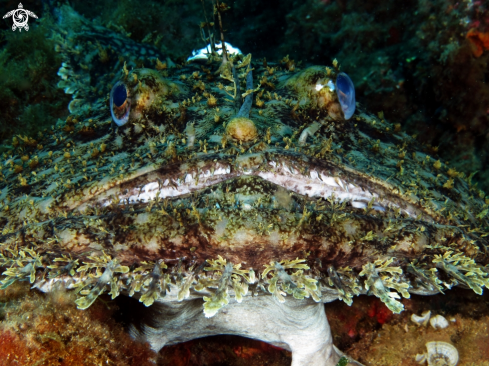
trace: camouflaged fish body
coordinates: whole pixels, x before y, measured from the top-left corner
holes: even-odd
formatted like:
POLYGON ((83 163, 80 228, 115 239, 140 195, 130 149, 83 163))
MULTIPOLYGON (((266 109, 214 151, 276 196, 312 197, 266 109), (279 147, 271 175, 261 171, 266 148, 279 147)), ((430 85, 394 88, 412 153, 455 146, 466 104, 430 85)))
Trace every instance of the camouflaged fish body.
POLYGON ((364 292, 377 296, 395 313, 403 310, 399 297, 409 297, 409 293, 432 294, 460 284, 480 294, 489 284, 487 269, 488 201, 466 176, 422 151, 417 141, 383 118, 358 109, 350 120, 344 120, 333 91, 321 86, 334 81, 339 67, 316 66, 291 72, 285 63, 263 63, 239 55, 232 60, 236 70, 220 68, 220 61, 173 66, 152 46, 140 45, 106 29, 95 28, 80 18, 69 31, 61 31, 54 36, 65 61, 60 69, 61 87, 74 96, 70 106, 71 115, 38 137, 14 137, 10 153, 3 156, 0 178, 0 264, 3 269, 3 288, 16 281, 28 281, 45 290, 58 280, 79 291, 78 308, 88 308, 101 293, 137 295, 146 306, 159 302, 203 298, 204 313, 210 318, 233 299, 239 303, 252 295, 271 295, 281 303, 287 298, 329 301, 339 298, 351 305, 354 296, 364 292), (111 119, 109 91, 118 81, 127 88, 130 113, 128 122, 117 127, 111 119), (249 116, 237 123, 241 103, 252 91, 254 101, 249 116), (246 77, 253 67, 253 90, 246 86, 246 77), (119 49, 108 44, 128 43, 119 49), (240 88, 243 99, 235 95, 240 88))

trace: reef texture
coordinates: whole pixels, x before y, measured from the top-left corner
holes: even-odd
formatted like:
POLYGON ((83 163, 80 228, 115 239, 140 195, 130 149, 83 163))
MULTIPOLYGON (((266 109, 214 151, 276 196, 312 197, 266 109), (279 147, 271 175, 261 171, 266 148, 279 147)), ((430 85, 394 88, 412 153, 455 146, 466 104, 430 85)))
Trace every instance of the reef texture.
MULTIPOLYGON (((335 342, 338 347, 367 366, 414 366, 419 365, 415 360, 416 354, 423 353, 427 342, 436 341, 444 341, 454 345, 460 354, 459 365, 484 366, 489 365, 489 355, 487 345, 489 341, 489 320, 488 295, 478 296, 467 290, 458 289, 447 293, 427 297, 415 295, 410 299, 403 299, 406 310, 399 314, 393 314, 384 304, 374 297, 359 296, 350 307, 340 302, 333 302, 325 305, 335 342), (435 330, 430 326, 418 326, 410 320, 412 313, 419 314, 430 309, 433 315, 440 314, 447 318, 450 324, 447 328, 435 330)), ((216 365, 225 364, 232 366, 251 365, 255 366, 264 365, 285 366, 290 364, 290 353, 256 341, 228 336, 221 336, 196 340, 165 348, 160 351, 158 364, 165 365, 198 366, 208 364, 216 365)))
POLYGON ((28 284, 13 284, 8 289, 0 291, 0 357, 2 366, 25 365, 94 365, 105 364, 130 365, 152 365, 157 356, 147 346, 132 340, 122 326, 114 321, 112 316, 117 307, 113 303, 109 305, 101 301, 85 312, 77 310, 73 302, 73 295, 60 290, 54 291, 47 296, 29 290, 28 284))
POLYGON ((31 28, 28 32, 14 32, 10 29, 1 32, 0 38, 4 44, 0 53, 0 138, 2 142, 0 146, 0 152, 5 152, 9 147, 3 144, 3 139, 10 139, 15 135, 22 133, 34 137, 45 128, 50 128, 58 117, 64 118, 68 115, 66 106, 70 99, 62 90, 56 87, 59 78, 57 74, 61 60, 60 55, 55 52, 53 41, 46 37, 53 25, 51 17, 41 17, 31 28))
POLYGON ((458 289, 444 295, 437 295, 430 297, 413 296, 413 299, 403 299, 406 311, 398 315, 392 314, 385 318, 382 304, 378 305, 366 298, 362 298, 353 304, 351 309, 336 307, 334 303, 326 304, 326 309, 334 334, 338 335, 334 342, 365 365, 377 365, 381 366, 394 365, 407 365, 411 366, 420 365, 415 360, 416 355, 425 352, 425 343, 435 341, 442 341, 453 345, 458 351, 460 359, 458 365, 470 365, 485 366, 489 364, 489 355, 487 345, 489 341, 489 311, 486 293, 483 297, 475 297, 466 290, 458 289), (443 329, 434 329, 429 323, 425 326, 418 326, 410 319, 412 314, 418 315, 427 310, 431 310, 431 315, 442 315, 448 320, 449 326, 443 329))
MULTIPOLYGON (((204 338, 164 348, 156 355, 140 344, 129 339, 127 335, 113 319, 133 310, 125 299, 116 302, 105 296, 86 311, 75 310, 70 292, 59 291, 48 294, 31 293, 27 284, 18 284, 0 292, 2 307, 0 314, 0 352, 3 360, 11 360, 13 365, 28 365, 27 358, 31 357, 31 363, 62 365, 83 365, 94 364, 96 358, 129 365, 146 365, 149 359, 161 366, 200 366, 204 365, 253 366, 269 365, 278 366, 290 365, 292 353, 262 342, 233 336, 223 336, 204 338), (99 350, 98 354, 87 360, 85 352, 88 346, 92 352, 99 350), (86 327, 87 321, 94 327, 86 327)), ((487 295, 479 296, 468 290, 453 290, 446 294, 427 297, 414 295, 411 299, 403 299, 406 310, 400 314, 394 314, 381 302, 374 297, 359 296, 351 306, 338 302, 333 302, 325 305, 336 344, 367 366, 418 365, 414 360, 417 353, 423 353, 425 342, 444 340, 456 346, 460 354, 460 365, 485 366, 489 359, 486 346, 489 335, 489 312, 487 295), (451 320, 449 328, 434 330, 430 325, 418 327, 410 319, 412 313, 419 314, 428 309, 451 320)))

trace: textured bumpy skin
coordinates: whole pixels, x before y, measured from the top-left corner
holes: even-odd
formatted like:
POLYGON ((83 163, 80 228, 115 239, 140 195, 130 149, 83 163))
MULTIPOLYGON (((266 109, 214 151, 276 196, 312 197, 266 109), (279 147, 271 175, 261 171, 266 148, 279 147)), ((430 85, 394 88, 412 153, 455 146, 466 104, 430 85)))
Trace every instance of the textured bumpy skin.
POLYGON ((432 294, 458 285, 469 287, 479 294, 489 285, 487 266, 488 204, 484 202, 484 194, 471 184, 471 179, 420 151, 417 142, 380 116, 373 116, 360 108, 346 121, 334 89, 338 67, 317 66, 291 71, 290 61, 275 64, 255 61, 250 56, 238 56, 222 67, 220 60, 173 66, 148 45, 121 45, 125 37, 97 29, 65 7, 59 31, 54 36, 65 61, 60 70, 61 86, 74 95, 68 118, 36 138, 14 137, 11 152, 2 158, 0 180, 0 265, 3 269, 2 287, 21 279, 46 290, 58 280, 79 292, 78 308, 88 308, 101 293, 137 295, 146 306, 163 301, 168 291, 179 302, 191 296, 203 299, 203 311, 208 318, 217 314, 233 297, 239 304, 246 295, 272 295, 279 303, 292 296, 297 302, 309 297, 318 302, 338 298, 350 304, 355 295, 367 292, 380 298, 395 313, 403 310, 399 297, 409 297, 410 293, 432 294), (110 90, 119 80, 127 89, 128 103, 116 106, 131 107, 128 122, 118 127, 111 119, 110 90), (240 112, 241 102, 254 92, 250 113, 240 112))

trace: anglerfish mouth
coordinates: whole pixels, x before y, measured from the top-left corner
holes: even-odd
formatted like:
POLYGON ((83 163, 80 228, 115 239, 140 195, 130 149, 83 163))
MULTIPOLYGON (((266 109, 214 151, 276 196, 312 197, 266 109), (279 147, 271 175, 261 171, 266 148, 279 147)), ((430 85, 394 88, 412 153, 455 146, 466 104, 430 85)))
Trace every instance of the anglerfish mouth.
MULTIPOLYGON (((391 220, 398 218, 397 230, 421 220, 432 226, 434 219, 419 207, 396 194, 386 183, 374 182, 368 177, 352 170, 348 171, 334 164, 294 153, 286 154, 268 151, 241 155, 232 162, 217 155, 193 161, 161 167, 120 183, 102 192, 93 192, 92 196, 73 210, 87 214, 97 212, 109 212, 110 219, 106 220, 112 243, 117 250, 119 260, 128 263, 139 260, 176 260, 190 257, 197 262, 220 255, 244 266, 259 269, 273 260, 294 259, 300 254, 313 253, 316 261, 337 267, 362 266, 369 256, 385 246, 394 229, 391 220), (379 233, 368 241, 379 244, 366 247, 358 244, 367 241, 369 232, 379 233)), ((400 251, 404 257, 414 257, 414 249, 406 243, 391 251, 400 251)), ((423 234, 409 244, 422 245, 430 241, 423 234)), ((78 249, 82 236, 78 230, 78 249)), ((67 245, 73 239, 67 234, 67 245)))
MULTIPOLYGON (((256 177, 280 187, 285 191, 313 199, 322 199, 328 201, 336 201, 358 209, 364 209, 368 207, 374 210, 382 212, 389 210, 402 212, 411 217, 422 215, 423 211, 414 205, 392 194, 392 187, 375 183, 356 172, 342 170, 332 164, 309 164, 309 158, 296 156, 276 156, 272 153, 249 154, 238 157, 234 165, 225 160, 213 159, 211 155, 207 161, 201 161, 197 164, 185 163, 179 166, 167 167, 156 170, 121 184, 98 195, 86 203, 107 206, 111 204, 114 200, 129 204, 145 204, 157 199, 171 199, 201 192, 206 189, 216 189, 227 182, 240 177, 256 177)), ((277 199, 272 192, 268 192, 273 200, 277 199)))

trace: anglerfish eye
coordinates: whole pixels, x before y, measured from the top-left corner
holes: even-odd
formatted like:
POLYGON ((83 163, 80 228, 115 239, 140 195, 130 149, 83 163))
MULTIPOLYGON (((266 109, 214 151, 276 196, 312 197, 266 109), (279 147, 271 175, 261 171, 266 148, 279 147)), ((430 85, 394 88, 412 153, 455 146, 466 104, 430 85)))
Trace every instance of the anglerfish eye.
POLYGON ((347 74, 341 72, 337 75, 336 84, 336 91, 341 108, 344 114, 344 118, 347 120, 351 118, 355 110, 355 91, 353 82, 347 74))
POLYGON ((119 126, 123 125, 128 122, 131 106, 131 102, 129 98, 128 90, 126 86, 123 82, 119 81, 114 86, 111 91, 110 96, 110 109, 112 117, 115 123, 119 126))

